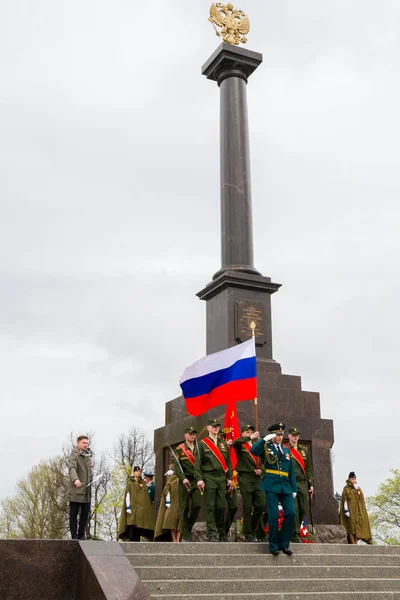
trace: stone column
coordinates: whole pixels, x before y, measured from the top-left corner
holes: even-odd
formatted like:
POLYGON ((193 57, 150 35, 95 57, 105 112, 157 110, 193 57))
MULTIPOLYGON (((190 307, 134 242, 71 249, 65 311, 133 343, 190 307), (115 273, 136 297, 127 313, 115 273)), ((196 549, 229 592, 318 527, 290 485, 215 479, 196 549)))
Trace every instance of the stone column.
POLYGON ((251 188, 249 142, 247 107, 247 79, 262 61, 262 55, 258 53, 224 43, 223 42, 202 68, 202 73, 209 79, 216 81, 220 89, 220 151, 221 203, 221 269, 214 275, 214 279, 228 270, 259 274, 254 267, 251 188))

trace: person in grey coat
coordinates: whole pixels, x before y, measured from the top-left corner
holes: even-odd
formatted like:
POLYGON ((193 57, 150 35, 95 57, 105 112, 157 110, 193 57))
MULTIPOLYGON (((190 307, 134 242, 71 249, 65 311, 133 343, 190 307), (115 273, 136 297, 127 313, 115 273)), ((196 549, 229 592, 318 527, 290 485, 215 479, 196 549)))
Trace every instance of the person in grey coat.
POLYGON ((92 469, 91 454, 88 448, 89 441, 86 436, 81 435, 77 439, 77 445, 71 454, 68 462, 70 483, 69 488, 70 522, 71 539, 83 539, 85 534, 85 529, 90 510, 90 494, 91 488, 89 485, 92 479, 92 469), (80 513, 78 527, 78 513, 80 513))

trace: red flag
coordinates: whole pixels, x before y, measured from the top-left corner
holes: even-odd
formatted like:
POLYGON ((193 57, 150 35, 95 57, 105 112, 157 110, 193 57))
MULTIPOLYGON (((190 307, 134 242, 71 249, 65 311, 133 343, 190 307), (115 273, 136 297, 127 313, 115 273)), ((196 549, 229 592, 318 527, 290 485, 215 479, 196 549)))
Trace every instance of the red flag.
MULTIPOLYGON (((223 430, 226 435, 226 440, 233 440, 240 436, 240 431, 238 418, 237 416, 236 401, 228 401, 225 415, 224 426, 223 430)), ((235 488, 237 483, 237 473, 235 473, 237 462, 237 458, 236 453, 232 445, 228 445, 229 453, 232 466, 232 470, 234 473, 233 479, 235 488)))

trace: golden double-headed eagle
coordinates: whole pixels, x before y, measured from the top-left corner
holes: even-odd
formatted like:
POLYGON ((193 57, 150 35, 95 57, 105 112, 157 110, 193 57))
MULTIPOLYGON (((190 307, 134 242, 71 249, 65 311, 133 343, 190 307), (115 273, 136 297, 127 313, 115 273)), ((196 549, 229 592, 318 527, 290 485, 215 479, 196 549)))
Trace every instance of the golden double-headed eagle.
POLYGON ((243 13, 243 11, 234 9, 234 7, 231 3, 223 4, 219 2, 217 3, 213 3, 210 8, 210 16, 208 20, 213 24, 217 36, 222 38, 223 41, 234 45, 247 42, 247 38, 244 36, 250 31, 250 22, 248 16, 243 13))

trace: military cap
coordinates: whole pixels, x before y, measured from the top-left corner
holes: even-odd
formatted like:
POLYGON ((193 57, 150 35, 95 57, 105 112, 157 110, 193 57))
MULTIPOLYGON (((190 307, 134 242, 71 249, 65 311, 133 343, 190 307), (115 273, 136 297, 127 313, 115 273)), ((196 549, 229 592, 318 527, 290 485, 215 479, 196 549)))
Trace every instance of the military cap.
POLYGON ((280 422, 272 425, 267 429, 272 433, 283 433, 286 426, 284 423, 280 422))
POLYGON ((353 471, 349 473, 348 479, 352 478, 356 478, 356 476, 355 471, 354 473, 353 471))
POLYGON ((220 424, 217 419, 209 419, 206 424, 208 426, 220 426, 220 424))
POLYGON ((149 472, 144 471, 143 474, 145 477, 149 477, 153 478, 154 476, 154 474, 149 472))
POLYGON ((142 470, 140 466, 134 466, 133 471, 133 472, 137 471, 141 470, 140 471, 142 470))
POLYGON ((241 433, 244 433, 242 432, 249 430, 247 429, 251 429, 254 433, 255 430, 255 427, 252 425, 248 424, 241 427, 241 433))
POLYGON ((187 434, 193 433, 197 433, 197 430, 195 428, 191 427, 187 427, 186 429, 185 427, 184 433, 187 434))
POLYGON ((292 428, 289 428, 288 432, 290 433, 288 434, 295 435, 300 435, 300 433, 299 429, 295 427, 290 427, 292 428))

